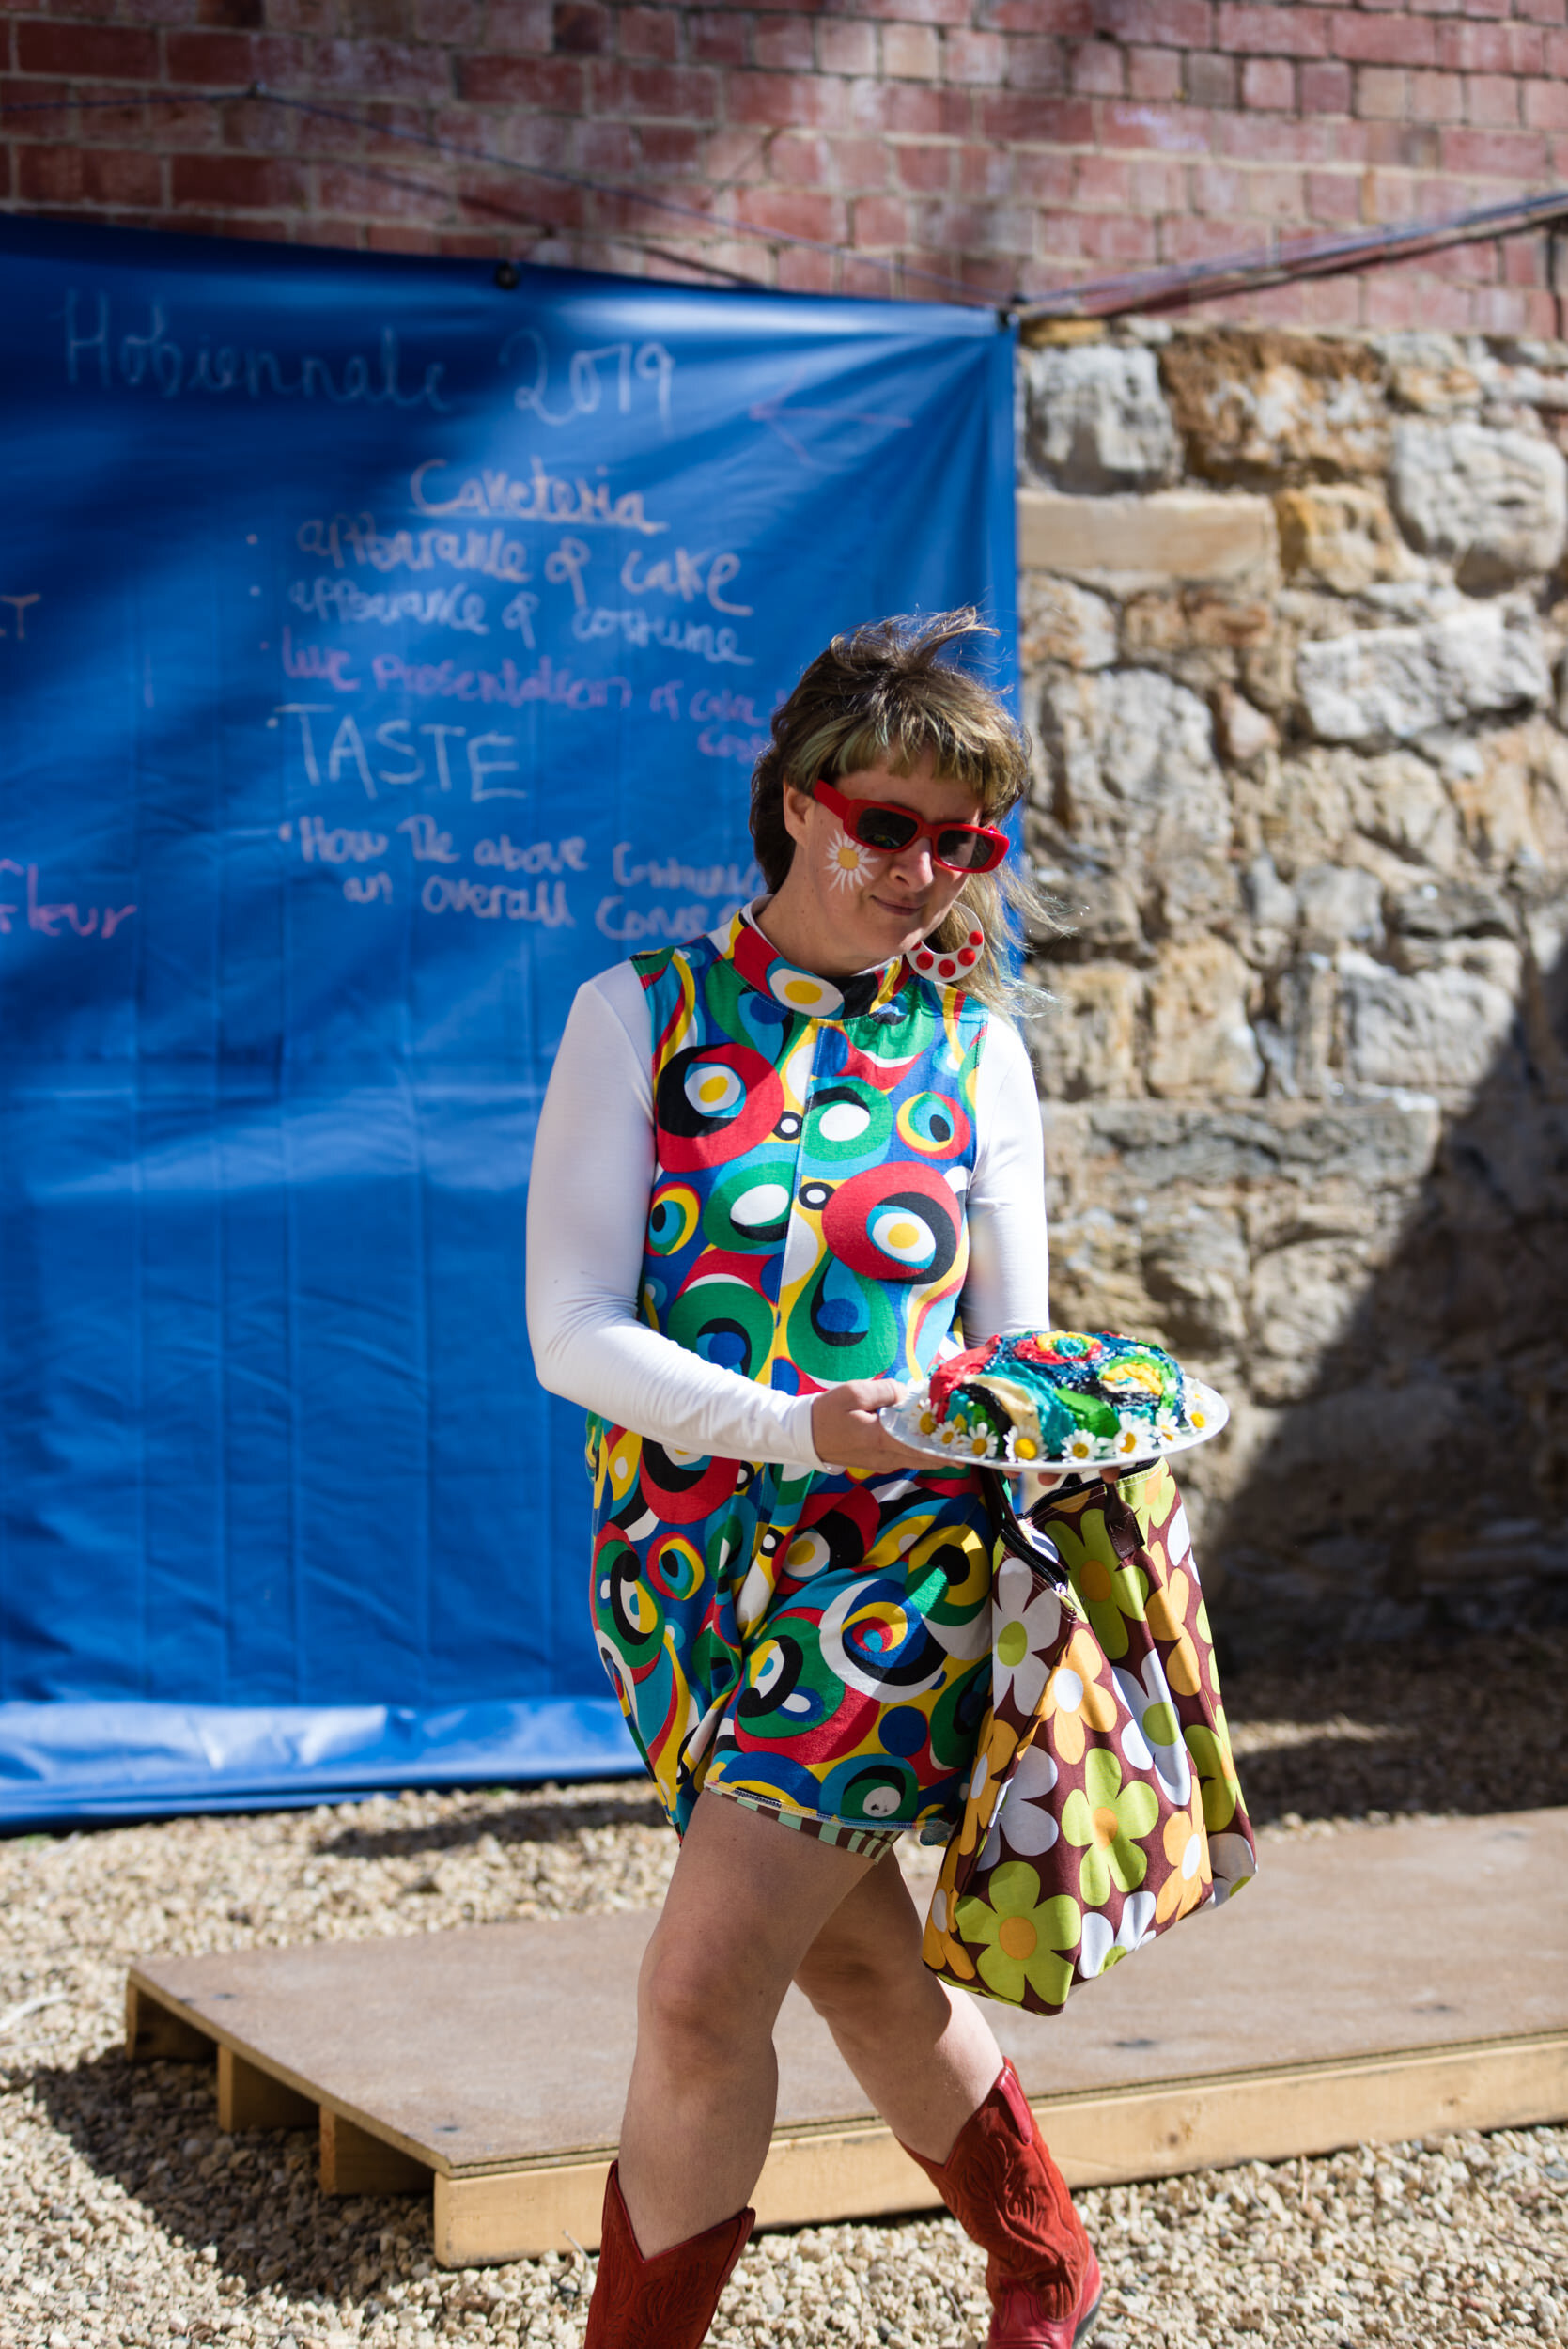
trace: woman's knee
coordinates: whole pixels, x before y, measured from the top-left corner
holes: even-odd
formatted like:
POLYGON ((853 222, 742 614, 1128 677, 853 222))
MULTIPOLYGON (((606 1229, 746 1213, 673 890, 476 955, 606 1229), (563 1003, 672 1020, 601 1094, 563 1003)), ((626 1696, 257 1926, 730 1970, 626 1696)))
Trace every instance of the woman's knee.
POLYGON ((797 1972, 796 1983, 815 2011, 833 2028, 881 2035, 892 2017, 909 2018, 912 1999, 917 2008, 927 1990, 938 1986, 920 1960, 918 1945, 911 1948, 901 1938, 881 1948, 857 1943, 815 1947, 797 1972))
POLYGON ((639 2026, 672 2060, 709 2069, 744 2065, 755 2041, 769 2038, 772 2018, 761 2010, 754 1993, 715 1943, 657 1931, 645 1955, 639 1982, 639 2026))

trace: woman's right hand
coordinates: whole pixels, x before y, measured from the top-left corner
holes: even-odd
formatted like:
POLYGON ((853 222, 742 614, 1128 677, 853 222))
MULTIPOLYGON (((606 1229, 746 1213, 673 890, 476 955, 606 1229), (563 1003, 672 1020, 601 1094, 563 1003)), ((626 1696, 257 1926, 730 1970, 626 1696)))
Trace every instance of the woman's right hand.
POLYGON ((927 1467, 928 1456, 907 1446, 889 1433, 877 1416, 880 1408, 896 1401, 902 1389, 892 1379, 846 1381, 815 1396, 811 1412, 813 1442, 819 1458, 830 1467, 890 1472, 903 1467, 927 1467))

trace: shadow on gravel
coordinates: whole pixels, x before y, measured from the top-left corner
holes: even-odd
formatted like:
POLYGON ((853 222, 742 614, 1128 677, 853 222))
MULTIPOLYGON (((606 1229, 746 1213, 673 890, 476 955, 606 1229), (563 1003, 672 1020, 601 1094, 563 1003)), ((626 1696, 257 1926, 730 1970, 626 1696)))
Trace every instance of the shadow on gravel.
MULTIPOLYGON (((1568 1742, 1561 1730, 1568 1676, 1568 1628, 1545 1627, 1358 1645, 1290 1662, 1249 1658, 1223 1664, 1224 1691, 1244 1786, 1255 1825, 1295 1816, 1351 1819, 1425 1811, 1471 1814, 1568 1805, 1568 1742)), ((408 1828, 334 1822, 316 1847, 338 1859, 393 1858, 462 1849, 488 1836, 511 1848, 572 1841, 585 1831, 663 1827, 663 1814, 652 1795, 630 1785, 611 1794, 563 1800, 520 1793, 515 1804, 408 1828)))
POLYGON ((663 1827, 665 1817, 656 1798, 650 1795, 563 1803, 520 1797, 515 1807, 488 1809, 469 1815, 417 1826, 376 1828, 350 1823, 320 1837, 318 1848, 337 1858, 389 1858, 468 1847, 488 1836, 509 1847, 570 1842, 586 1830, 663 1827))
MULTIPOLYGON (((288 2295, 362 2304, 401 2279, 429 2251, 429 2210, 427 2197, 328 2199, 318 2191, 315 2133, 219 2135, 216 2123, 215 2074, 207 2067, 167 2062, 131 2067, 117 2048, 70 2068, 43 2066, 13 2077, 13 2088, 28 2085, 50 2120, 98 2175, 117 2183, 170 2238, 197 2254, 210 2248, 218 2278, 230 2280, 237 2300, 267 2286, 288 2295)), ((68 2225, 74 2211, 60 2203, 45 2214, 46 2220, 68 2225)))
POLYGON ((1304 1661, 1230 1668, 1224 1688, 1242 1782, 1255 1825, 1289 1816, 1354 1818, 1415 1812, 1482 1813, 1568 1805, 1568 1742, 1563 1735, 1563 1690, 1568 1672, 1568 1631, 1555 1627, 1360 1648, 1304 1661))

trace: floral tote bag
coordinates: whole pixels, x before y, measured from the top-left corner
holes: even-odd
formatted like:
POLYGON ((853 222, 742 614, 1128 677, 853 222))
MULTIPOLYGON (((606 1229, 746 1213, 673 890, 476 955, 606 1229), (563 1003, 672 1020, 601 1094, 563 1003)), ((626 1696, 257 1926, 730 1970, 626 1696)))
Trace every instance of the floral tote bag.
POLYGON ((1188 1913, 1226 1898, 1256 1871, 1256 1851, 1234 1763, 1184 1506, 1164 1461, 1110 1486, 1097 1483, 1047 1497, 1018 1520, 998 1477, 986 1478, 1000 1541, 993 1593, 992 1690, 961 1824, 947 1848, 924 1935, 924 1962, 949 1983, 1036 2013, 1058 2013, 1076 1983, 1092 1979, 1188 1913))

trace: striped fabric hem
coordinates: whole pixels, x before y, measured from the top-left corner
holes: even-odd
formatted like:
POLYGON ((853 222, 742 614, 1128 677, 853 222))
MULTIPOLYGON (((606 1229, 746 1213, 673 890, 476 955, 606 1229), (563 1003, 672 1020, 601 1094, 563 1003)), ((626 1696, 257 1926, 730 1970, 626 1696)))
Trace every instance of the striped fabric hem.
POLYGON ((773 1802, 719 1784, 704 1789, 761 1815, 774 1820, 800 1833, 853 1853, 879 1857, 893 1849, 907 1829, 903 1827, 875 1828, 824 1817, 817 1814, 789 1811, 773 1802))

